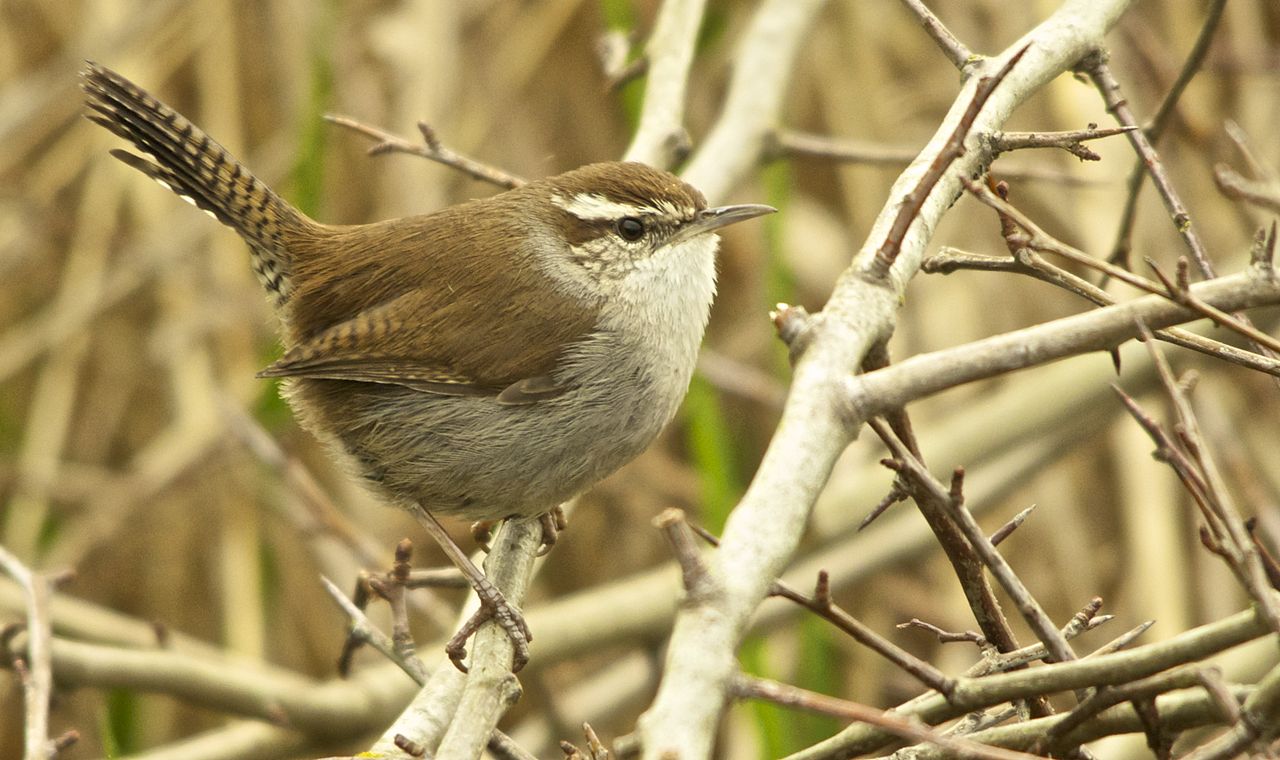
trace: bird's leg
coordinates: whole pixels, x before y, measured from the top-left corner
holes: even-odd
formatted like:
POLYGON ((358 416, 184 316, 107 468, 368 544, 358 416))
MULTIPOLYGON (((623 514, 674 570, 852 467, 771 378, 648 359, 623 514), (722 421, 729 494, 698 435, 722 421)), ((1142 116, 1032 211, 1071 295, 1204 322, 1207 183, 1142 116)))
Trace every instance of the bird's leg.
POLYGON ((447 643, 446 652, 455 666, 463 672, 468 672, 463 660, 466 654, 466 640, 484 623, 491 619, 498 623, 510 637, 514 648, 512 668, 513 672, 521 670, 529 659, 529 643, 532 639, 532 634, 519 610, 509 603, 501 593, 453 540, 434 516, 418 504, 414 513, 422 525, 432 536, 452 562, 468 580, 479 598, 480 607, 476 612, 447 643))

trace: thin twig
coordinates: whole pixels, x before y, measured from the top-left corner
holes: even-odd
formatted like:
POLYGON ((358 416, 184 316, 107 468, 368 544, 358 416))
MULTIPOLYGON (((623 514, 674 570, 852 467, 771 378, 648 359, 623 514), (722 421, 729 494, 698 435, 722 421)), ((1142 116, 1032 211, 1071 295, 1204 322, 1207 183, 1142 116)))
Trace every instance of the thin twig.
MULTIPOLYGON (((771 134, 766 157, 773 159, 784 157, 801 158, 817 158, 831 161, 879 166, 899 167, 907 165, 919 155, 918 148, 898 147, 872 142, 814 134, 790 129, 780 129, 771 134)), ((1059 186, 1086 187, 1103 184, 1100 180, 1083 177, 1078 174, 1043 168, 1039 166, 1011 166, 1001 166, 1001 177, 1017 180, 1052 183, 1059 186)))
MULTIPOLYGON (((686 519, 683 511, 675 508, 667 508, 653 520, 653 525, 664 533, 682 570, 682 584, 691 599, 699 599, 715 592, 714 578, 710 574, 693 539, 694 533, 686 519)), ((710 534, 702 533, 704 537, 710 534)))
POLYGON ((828 577, 825 572, 820 572, 813 595, 806 595, 781 581, 775 581, 770 594, 787 599, 817 614, 833 624, 856 640, 892 662, 929 687, 945 695, 951 694, 955 683, 938 669, 891 643, 831 601, 829 593, 828 577))
POLYGON ((910 741, 931 743, 961 758, 979 758, 983 760, 1034 760, 1036 756, 981 744, 957 737, 945 735, 913 718, 899 716, 883 710, 840 699, 770 680, 739 674, 730 684, 735 696, 742 698, 754 698, 877 726, 899 737, 910 741))
POLYGON ((866 273, 872 280, 882 280, 888 273, 897 257, 907 230, 916 220, 923 204, 934 187, 956 159, 963 155, 965 141, 980 111, 995 90, 1027 52, 1030 46, 1024 46, 1012 55, 995 74, 980 79, 969 104, 944 147, 937 154, 927 171, 923 174, 915 187, 902 198, 898 213, 883 243, 876 253, 866 273))
POLYGON ((1081 130, 1050 132, 996 132, 989 137, 994 153, 999 153, 1023 149, 1056 148, 1064 150, 1082 160, 1093 161, 1101 160, 1101 156, 1084 146, 1085 141, 1113 136, 1138 129, 1137 125, 1108 128, 1101 128, 1091 125, 1089 129, 1081 130))
MULTIPOLYGON (((1115 305, 1116 297, 1081 278, 1049 263, 1033 251, 1031 247, 1044 248, 1043 241, 1030 242, 1024 239, 1026 246, 1016 258, 983 255, 946 247, 923 261, 921 269, 927 273, 949 274, 961 270, 1006 272, 1024 275, 1061 288, 1100 306, 1115 305)), ((1267 374, 1280 377, 1280 361, 1177 327, 1169 327, 1154 333, 1160 340, 1234 364, 1267 374)))
MULTIPOLYGON (((349 642, 357 641, 369 645, 399 667, 420 686, 426 682, 427 675, 425 667, 416 656, 406 657, 401 654, 392 639, 375 626, 364 614, 332 581, 322 576, 321 581, 329 595, 348 617, 350 622, 349 642)), ((345 648, 343 656, 348 656, 345 648)))
POLYGON ((974 55, 971 50, 960 41, 937 17, 921 0, 902 0, 902 3, 909 12, 913 14, 929 36, 931 37, 953 65, 959 70, 963 72, 966 66, 974 60, 974 55))
POLYGON ((1037 507, 1033 504, 1022 510, 992 534, 989 539, 993 546, 997 546, 1015 531, 1037 507))
POLYGON ((419 122, 418 128, 423 138, 422 144, 414 143, 345 115, 325 114, 326 121, 361 134, 377 142, 368 150, 369 155, 379 155, 392 152, 404 153, 421 157, 452 167, 475 179, 487 182, 503 188, 510 189, 523 184, 527 181, 518 176, 458 153, 444 146, 427 122, 419 122))
MULTIPOLYGON (((963 468, 956 468, 949 490, 933 478, 893 433, 880 425, 875 432, 890 444, 897 461, 928 484, 937 497, 946 499, 961 531, 1006 592, 1010 594, 1024 618, 1057 661, 1068 661, 1077 658, 1065 638, 988 539, 963 503, 963 468)), ((877 427, 878 422, 873 420, 868 423, 877 427)))
MULTIPOLYGON (((1209 535, 1220 549, 1220 554, 1257 605, 1273 630, 1280 632, 1280 603, 1275 598, 1265 569, 1251 538, 1205 442, 1201 439, 1199 423, 1185 391, 1175 379, 1166 359, 1153 341, 1146 344, 1161 381, 1175 408, 1178 420, 1175 437, 1168 434, 1159 426, 1150 421, 1139 420, 1159 446, 1166 462, 1172 466, 1205 516, 1209 535)), ((1136 419, 1141 416, 1132 398, 1122 397, 1136 419)), ((1144 324, 1138 326, 1145 336, 1151 335, 1144 324)))
POLYGON ((1164 286, 1167 294, 1171 299, 1206 316, 1217 324, 1232 330, 1265 349, 1274 352, 1280 352, 1280 341, 1256 328, 1249 322, 1203 302, 1190 293, 1185 258, 1179 258, 1177 282, 1171 281, 1151 258, 1145 256, 1144 260, 1164 286))
MULTIPOLYGON (((1213 0, 1197 38, 1177 78, 1166 94, 1152 119, 1144 129, 1145 136, 1153 144, 1159 141, 1183 92, 1200 68, 1206 56, 1222 15, 1227 0, 1213 0)), ((1133 225, 1136 218, 1137 200, 1148 169, 1141 151, 1130 173, 1127 185, 1126 201, 1109 261, 1127 267, 1133 225)))

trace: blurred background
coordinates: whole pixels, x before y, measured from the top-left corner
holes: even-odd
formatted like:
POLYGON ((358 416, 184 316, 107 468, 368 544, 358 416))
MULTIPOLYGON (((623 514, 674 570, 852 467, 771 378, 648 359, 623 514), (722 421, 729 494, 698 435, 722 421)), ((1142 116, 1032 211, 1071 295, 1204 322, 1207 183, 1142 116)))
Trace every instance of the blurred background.
MULTIPOLYGON (((444 561, 408 517, 378 504, 337 470, 256 372, 278 355, 273 320, 238 237, 107 155, 120 141, 82 119, 76 73, 86 58, 114 68, 182 111, 307 214, 330 223, 354 223, 426 211, 495 191, 450 169, 405 155, 366 157, 367 140, 321 121, 336 111, 415 141, 417 120, 429 122, 447 146, 528 178, 622 155, 639 110, 643 80, 612 89, 596 49, 606 33, 641 48, 659 4, 653 0, 411 1, 0 0, 0 543, 37 569, 76 569, 68 595, 315 678, 333 678, 345 621, 316 581, 321 572, 348 589, 360 568, 385 568, 400 537, 414 537, 419 567, 444 561), (319 526, 301 471, 311 472, 340 515, 319 526)), ((535 585, 530 607, 650 569, 670 556, 650 521, 663 507, 680 506, 715 531, 748 483, 777 419, 789 369, 766 313, 779 300, 819 310, 909 156, 927 140, 957 93, 958 74, 895 0, 829 3, 801 50, 780 129, 839 137, 878 154, 876 160, 842 164, 826 157, 780 155, 726 201, 770 202, 783 213, 727 233, 703 366, 679 418, 644 456, 585 495, 535 585)), ((1096 645, 1147 618, 1157 619, 1150 641, 1241 609, 1246 602, 1227 571, 1197 545, 1193 510, 1106 386, 1115 376, 1108 355, 1094 355, 949 392, 910 408, 926 459, 939 474, 963 463, 970 473, 970 502, 991 530, 1033 502, 1038 511, 1002 548, 1051 614, 1062 622, 1096 594, 1120 620, 1115 630, 1087 638, 1096 645)), ((1271 0, 1230 2, 1202 70, 1183 95, 1159 149, 1220 272, 1240 270, 1255 230, 1272 217, 1221 196, 1211 171, 1221 161, 1252 177, 1280 168, 1280 6, 1271 0)), ((950 630, 975 628, 950 569, 907 503, 858 535, 852 529, 888 490, 892 475, 873 464, 885 453, 865 434, 846 454, 816 512, 799 582, 808 586, 818 565, 832 569, 840 602, 882 634, 952 673, 964 669, 974 651, 893 626, 916 616, 950 630)), ((666 628, 656 622, 650 633, 539 664, 537 640, 523 700, 508 722, 572 740, 586 719, 607 739, 628 731, 647 700, 666 628), (569 701, 599 673, 624 659, 636 668, 589 712, 569 701)), ((1245 514, 1258 516, 1267 541, 1280 536, 1280 392, 1268 377, 1170 348, 1176 370, 1198 369, 1202 420, 1245 514)), ((1077 298, 1013 273, 964 272, 915 278, 890 351, 898 359, 1084 310, 1077 298)), ((1061 239, 1102 258, 1112 251, 1134 157, 1122 138, 1090 143, 1104 160, 1087 164, 1059 150, 1002 156, 992 171, 1011 182, 1011 200, 1061 239)), ((747 671, 886 707, 918 693, 913 681, 815 619, 800 618, 768 601, 764 624, 741 652, 747 671)), ((57 694, 52 727, 82 732, 74 757, 131 753, 223 724, 227 717, 162 695, 83 689, 57 694)), ((1192 47, 1209 3, 1137 1, 1110 38, 1113 64, 1140 119, 1152 115, 1192 47)), ((711 0, 693 70, 687 118, 694 147, 715 119, 740 35, 756 3, 711 0)), ((779 757, 835 732, 837 723, 751 703, 730 711, 722 750, 727 757, 779 757)), ((1052 1, 935 0, 928 5, 976 52, 997 53, 1057 7, 1052 1)), ((1060 130, 1112 124, 1093 88, 1064 75, 1018 111, 1009 129, 1060 130)), ((949 214, 933 243, 997 256, 1006 253, 994 215, 966 197, 949 214)), ((1167 267, 1185 250, 1150 186, 1140 196, 1132 249, 1167 267)), ((14 677, 0 679, 0 757, 19 756, 22 695, 14 677)), ((1158 412, 1143 352, 1125 349, 1121 383, 1158 412)), ((416 618, 418 641, 431 641, 451 619, 441 611, 416 618)), ((1142 740, 1107 743, 1108 756, 1123 756, 1142 740)), ((1245 651, 1231 667, 1262 668, 1266 662, 1245 651)), ((1259 324, 1272 330, 1278 314, 1257 313, 1259 324)), ((21 617, 9 599, 3 623, 21 617)))

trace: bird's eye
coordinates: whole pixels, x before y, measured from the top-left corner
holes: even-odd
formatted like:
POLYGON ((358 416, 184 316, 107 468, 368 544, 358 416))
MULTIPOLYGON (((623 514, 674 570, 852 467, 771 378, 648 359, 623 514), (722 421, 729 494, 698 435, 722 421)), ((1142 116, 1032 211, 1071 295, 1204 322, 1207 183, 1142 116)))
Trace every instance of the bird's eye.
POLYGON ((645 227, 643 222, 639 218, 629 216, 621 219, 617 222, 616 228, 619 235, 625 240, 634 242, 642 238, 645 232, 645 227))

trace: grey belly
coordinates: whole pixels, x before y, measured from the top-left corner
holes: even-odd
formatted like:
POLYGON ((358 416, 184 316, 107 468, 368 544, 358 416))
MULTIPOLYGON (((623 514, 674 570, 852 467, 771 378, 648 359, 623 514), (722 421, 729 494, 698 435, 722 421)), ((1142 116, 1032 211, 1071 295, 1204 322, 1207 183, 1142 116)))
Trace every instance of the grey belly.
POLYGON ((360 475, 376 490, 395 501, 420 503, 427 510, 473 520, 542 513, 585 490, 641 453, 673 415, 689 379, 670 377, 656 384, 648 377, 631 377, 625 396, 593 382, 556 397, 525 405, 502 405, 488 397, 445 397, 391 385, 325 380, 296 380, 288 394, 304 426, 349 456, 360 475), (323 416, 316 414, 316 400, 340 412, 323 416))

